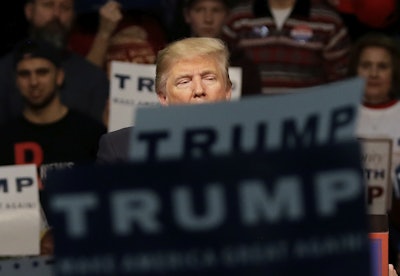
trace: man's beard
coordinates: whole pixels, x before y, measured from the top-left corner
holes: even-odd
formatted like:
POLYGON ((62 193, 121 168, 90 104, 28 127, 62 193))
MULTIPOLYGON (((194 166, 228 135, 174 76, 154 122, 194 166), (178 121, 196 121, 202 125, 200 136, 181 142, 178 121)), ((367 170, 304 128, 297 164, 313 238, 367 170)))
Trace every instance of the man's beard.
POLYGON ((28 97, 22 96, 25 106, 32 110, 37 111, 38 111, 45 108, 46 107, 51 104, 58 94, 58 90, 56 87, 49 95, 40 102, 35 103, 35 102, 30 101, 28 97))
POLYGON ((70 28, 62 25, 58 19, 55 19, 41 27, 37 27, 31 26, 30 35, 32 39, 36 39, 43 40, 51 44, 55 47, 59 49, 63 49, 67 46, 67 41, 70 30, 70 28))

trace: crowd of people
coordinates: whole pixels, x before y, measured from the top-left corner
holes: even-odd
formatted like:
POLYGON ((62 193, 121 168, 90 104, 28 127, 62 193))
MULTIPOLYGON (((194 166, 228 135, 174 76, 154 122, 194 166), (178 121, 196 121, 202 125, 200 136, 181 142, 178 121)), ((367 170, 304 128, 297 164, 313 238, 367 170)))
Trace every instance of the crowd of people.
MULTIPOLYGON (((329 83, 358 75, 366 80, 363 102, 360 102, 360 118, 356 135, 360 137, 373 138, 385 137, 393 140, 393 187, 399 187, 395 172, 400 165, 400 129, 396 126, 399 118, 400 68, 400 5, 394 0, 368 1, 312 0, 209 0, 159 1, 159 7, 138 8, 134 4, 128 7, 117 1, 98 1, 95 11, 89 5, 88 11, 77 13, 75 0, 29 0, 17 6, 24 15, 20 24, 27 28, 14 36, 5 44, 0 62, 0 123, 5 131, 0 137, 0 165, 34 163, 39 167, 44 187, 46 170, 61 168, 84 162, 107 162, 126 161, 129 128, 105 135, 108 117, 109 77, 110 63, 115 60, 143 64, 157 64, 156 91, 161 104, 166 105, 181 103, 226 101, 230 99, 231 87, 229 76, 215 68, 226 68, 230 65, 242 68, 242 96, 296 93, 296 89, 329 83), (168 79, 183 75, 187 78, 179 89, 168 83, 168 79), (199 44, 219 50, 218 54, 206 52, 199 44), (191 65, 195 74, 184 72, 191 65), (182 46, 174 43, 188 37, 182 46), (175 60, 184 60, 173 68, 175 60), (200 37, 216 38, 211 41, 200 37)), ((400 191, 395 189, 393 208, 389 214, 392 230, 390 262, 397 266, 398 242, 395 237, 400 236, 400 191)), ((41 197, 45 209, 45 193, 41 197)))

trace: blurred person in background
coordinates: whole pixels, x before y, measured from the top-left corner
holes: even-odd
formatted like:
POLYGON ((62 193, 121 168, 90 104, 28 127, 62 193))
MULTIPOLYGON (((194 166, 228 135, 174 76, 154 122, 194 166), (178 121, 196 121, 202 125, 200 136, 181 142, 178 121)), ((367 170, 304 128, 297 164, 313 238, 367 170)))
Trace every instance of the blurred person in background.
POLYGON ((86 57, 92 63, 104 69, 109 73, 110 61, 119 61, 146 64, 154 64, 157 52, 165 46, 166 42, 165 34, 160 22, 156 16, 156 12, 149 7, 147 9, 136 7, 134 2, 127 6, 123 6, 119 1, 110 0, 105 2, 96 13, 90 12, 84 13, 79 17, 81 24, 74 29, 70 42, 72 48, 86 57), (97 24, 93 25, 93 19, 97 19, 97 24))
MULTIPOLYGON (((70 33, 74 23, 75 14, 74 7, 74 0, 30 0, 25 3, 24 10, 26 19, 29 25, 28 30, 28 37, 34 39, 40 39, 48 42, 62 51, 62 64, 64 69, 66 82, 60 89, 60 95, 63 102, 66 106, 76 109, 84 113, 101 122, 102 122, 104 109, 108 94, 109 84, 106 74, 96 66, 93 65, 81 56, 69 50, 67 46, 70 33)), ((19 115, 22 110, 23 104, 14 81, 13 68, 12 53, 7 53, 0 61, 0 124, 19 115)))
POLYGON ((51 234, 47 233, 49 229, 45 216, 47 208, 46 193, 44 187, 47 173, 52 170, 67 168, 77 165, 94 162, 100 136, 106 132, 104 125, 85 114, 70 108, 62 103, 60 95, 60 87, 65 83, 65 74, 62 65, 62 56, 60 50, 45 41, 29 39, 17 45, 13 55, 13 66, 14 80, 18 89, 18 93, 23 101, 23 109, 17 118, 12 119, 1 126, 3 131, 0 137, 0 165, 28 164, 32 163, 37 166, 40 183, 40 198, 44 211, 42 225, 42 254, 52 254, 51 234))
MULTIPOLYGON (((183 14, 185 22, 189 28, 189 36, 196 37, 207 37, 222 38, 222 30, 234 1, 230 0, 185 0, 184 3, 183 14)), ((236 67, 242 68, 242 96, 261 94, 261 80, 258 68, 254 62, 247 56, 245 52, 238 48, 230 49, 230 65, 236 67)))
POLYGON ((258 65, 261 76, 263 93, 272 94, 294 92, 296 88, 308 87, 323 84, 342 79, 346 77, 348 57, 351 41, 346 28, 341 18, 333 8, 326 4, 311 0, 253 0, 239 5, 232 9, 229 17, 224 28, 224 36, 233 49, 237 47, 244 50, 254 63, 258 65))
POLYGON ((398 177, 400 169, 400 129, 398 126, 400 119, 400 104, 399 100, 400 86, 400 49, 398 44, 391 38, 381 33, 371 33, 362 37, 356 41, 352 50, 349 66, 349 76, 359 76, 365 79, 366 83, 363 100, 360 110, 356 133, 359 138, 371 138, 375 139, 384 138, 389 138, 392 142, 392 167, 391 178, 393 183, 394 193, 392 204, 392 208, 389 212, 389 224, 390 228, 389 235, 389 261, 397 267, 398 262, 397 258, 399 242, 397 239, 400 232, 400 180, 398 177))
MULTIPOLYGON (((76 51, 87 58, 88 61, 100 68, 107 74, 110 79, 112 61, 145 64, 154 64, 158 50, 162 49, 166 43, 165 34, 160 22, 152 11, 148 10, 138 9, 133 2, 126 7, 117 1, 111 0, 105 2, 98 10, 98 14, 90 13, 85 13, 80 16, 81 20, 81 24, 73 31, 70 42, 70 46, 76 51), (94 19, 98 19, 97 23, 93 28, 92 24, 94 19), (86 16, 89 20, 85 21, 86 16)), ((107 102, 103 115, 103 122, 107 127, 109 116, 109 102, 107 102)))

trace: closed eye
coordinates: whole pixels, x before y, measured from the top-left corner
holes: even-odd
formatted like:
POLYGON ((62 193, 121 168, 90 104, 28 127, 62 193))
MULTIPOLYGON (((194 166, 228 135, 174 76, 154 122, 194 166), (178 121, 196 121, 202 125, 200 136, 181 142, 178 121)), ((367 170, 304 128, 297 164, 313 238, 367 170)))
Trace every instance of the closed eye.
POLYGON ((386 63, 379 63, 378 66, 379 69, 386 70, 390 68, 392 66, 390 64, 386 63))
POLYGON ((213 74, 208 74, 204 76, 203 75, 203 80, 208 81, 215 81, 217 79, 215 75, 213 74))
POLYGON ((188 78, 183 78, 179 79, 176 83, 177 87, 181 87, 187 85, 190 81, 190 79, 188 78))
POLYGON ((370 67, 371 67, 371 63, 369 62, 361 62, 359 65, 361 68, 366 69, 370 67))
POLYGON ((51 69, 45 68, 38 68, 40 69, 36 70, 36 72, 39 76, 43 76, 49 74, 50 70, 51 69))
POLYGON ((17 72, 17 74, 19 77, 26 78, 26 77, 30 76, 31 72, 27 70, 21 70, 17 72))

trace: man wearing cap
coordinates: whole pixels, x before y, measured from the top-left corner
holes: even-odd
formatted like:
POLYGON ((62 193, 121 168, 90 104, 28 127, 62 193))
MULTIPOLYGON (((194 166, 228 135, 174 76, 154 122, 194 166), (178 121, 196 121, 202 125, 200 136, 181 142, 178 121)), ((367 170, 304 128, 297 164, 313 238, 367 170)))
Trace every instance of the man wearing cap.
MULTIPOLYGON (((66 106, 79 110, 102 122, 102 116, 108 94, 109 84, 106 74, 99 68, 93 65, 84 58, 72 52, 67 49, 67 42, 73 23, 75 14, 74 9, 74 0, 28 0, 25 6, 25 16, 29 24, 29 38, 45 40, 54 46, 62 50, 62 64, 64 69, 66 82, 60 89, 60 95, 63 102, 66 106)), ((14 118, 20 114, 23 105, 18 95, 13 76, 13 69, 12 55, 10 52, 0 60, 0 124, 10 119, 14 118)))
MULTIPOLYGON (((46 42, 35 40, 28 40, 18 44, 12 56, 13 64, 12 72, 19 92, 17 96, 23 100, 23 109, 17 118, 10 121, 1 127, 2 131, 0 138, 0 165, 26 164, 33 163, 37 165, 41 183, 45 185, 46 175, 48 171, 56 169, 70 167, 78 164, 91 162, 95 160, 99 137, 107 131, 103 124, 80 112, 69 108, 61 102, 59 89, 64 83, 65 79, 64 72, 61 66, 62 60, 59 50, 46 42)), ((41 190, 41 202, 46 213, 45 190, 41 190)), ((44 224, 43 230, 47 230, 44 224)))
POLYGON ((350 46, 350 39, 345 25, 336 11, 322 1, 302 0, 254 0, 238 6, 232 10, 224 28, 224 37, 232 46, 243 49, 258 66, 261 73, 263 93, 270 94, 284 93, 288 91, 295 92, 297 88, 315 86, 342 79, 346 77, 348 55, 350 46))
POLYGON ((23 109, 17 118, 9 121, 3 125, 0 137, 0 165, 34 163, 41 167, 42 174, 46 168, 51 168, 69 166, 77 162, 89 162, 94 160, 96 154, 99 137, 106 132, 104 125, 85 114, 68 107, 62 101, 60 95, 60 87, 67 84, 62 66, 62 58, 58 50, 46 42, 38 40, 27 40, 17 45, 13 55, 13 78, 18 89, 18 97, 23 101, 23 109))

